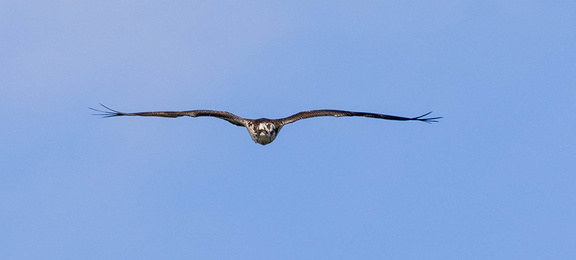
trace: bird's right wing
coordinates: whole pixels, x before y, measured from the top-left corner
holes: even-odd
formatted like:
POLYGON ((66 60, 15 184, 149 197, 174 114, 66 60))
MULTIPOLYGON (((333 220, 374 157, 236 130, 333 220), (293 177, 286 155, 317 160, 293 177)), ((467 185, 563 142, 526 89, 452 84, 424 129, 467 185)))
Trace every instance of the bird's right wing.
POLYGON ((99 104, 103 107, 108 110, 101 110, 89 108, 100 113, 94 115, 99 115, 104 117, 129 116, 142 116, 165 117, 173 118, 185 116, 196 117, 206 116, 219 118, 227 121, 235 125, 240 126, 245 126, 248 120, 225 111, 205 110, 176 111, 160 111, 146 112, 126 113, 115 110, 108 107, 102 104, 99 104))

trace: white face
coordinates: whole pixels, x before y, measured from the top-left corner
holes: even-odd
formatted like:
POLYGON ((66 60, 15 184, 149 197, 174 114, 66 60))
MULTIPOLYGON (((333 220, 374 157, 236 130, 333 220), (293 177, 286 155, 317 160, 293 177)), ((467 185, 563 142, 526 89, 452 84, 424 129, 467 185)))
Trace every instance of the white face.
POLYGON ((264 145, 273 142, 276 137, 281 127, 277 128, 273 123, 267 122, 261 122, 263 123, 249 124, 247 128, 254 142, 264 145))

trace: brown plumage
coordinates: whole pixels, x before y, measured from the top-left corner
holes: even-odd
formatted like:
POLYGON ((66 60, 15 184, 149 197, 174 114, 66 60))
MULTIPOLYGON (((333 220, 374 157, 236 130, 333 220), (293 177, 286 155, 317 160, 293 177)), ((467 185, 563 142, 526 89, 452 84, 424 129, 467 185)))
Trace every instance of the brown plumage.
POLYGON ((300 112, 285 118, 275 119, 269 119, 265 118, 257 119, 246 119, 225 111, 205 110, 175 111, 140 112, 132 113, 126 113, 114 110, 101 104, 107 111, 89 108, 102 114, 95 114, 105 117, 128 116, 144 116, 165 117, 174 118, 184 116, 196 117, 207 116, 219 118, 227 121, 235 125, 246 127, 254 142, 264 145, 271 143, 276 137, 278 133, 284 125, 292 123, 302 119, 325 116, 343 117, 344 116, 355 116, 366 117, 390 120, 407 121, 437 122, 441 117, 424 118, 432 112, 429 112, 420 116, 412 118, 365 112, 357 112, 338 110, 313 110, 300 112))

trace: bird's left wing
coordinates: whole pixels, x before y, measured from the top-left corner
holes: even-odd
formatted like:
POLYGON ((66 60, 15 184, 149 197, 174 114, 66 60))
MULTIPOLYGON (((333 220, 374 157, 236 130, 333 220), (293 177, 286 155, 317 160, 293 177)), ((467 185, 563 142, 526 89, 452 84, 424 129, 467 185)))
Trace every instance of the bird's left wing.
POLYGON ((363 112, 358 112, 338 110, 313 110, 309 111, 304 111, 282 119, 277 119, 283 124, 287 124, 292 123, 299 120, 313 117, 330 116, 338 117, 349 116, 355 116, 366 117, 391 120, 408 121, 414 120, 415 121, 431 122, 435 122, 442 117, 436 117, 426 118, 431 112, 422 115, 417 117, 405 117, 389 115, 373 113, 363 112))
POLYGON ((145 112, 127 113, 118 111, 110 108, 102 104, 99 104, 103 107, 108 110, 101 110, 90 108, 89 109, 99 112, 101 114, 96 114, 104 117, 129 116, 142 116, 165 117, 173 118, 185 116, 196 117, 206 116, 219 118, 227 121, 235 125, 240 126, 245 126, 247 121, 246 119, 225 111, 205 110, 176 111, 161 111, 145 112))

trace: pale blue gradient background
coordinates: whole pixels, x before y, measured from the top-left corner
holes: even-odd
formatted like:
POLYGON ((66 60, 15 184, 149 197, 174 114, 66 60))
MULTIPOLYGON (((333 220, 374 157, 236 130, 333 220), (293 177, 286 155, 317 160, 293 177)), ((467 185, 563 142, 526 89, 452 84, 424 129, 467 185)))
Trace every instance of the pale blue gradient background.
POLYGON ((567 1, 126 1, 0 1, 0 259, 576 259, 576 2, 567 1), (435 116, 446 117, 439 123, 399 122, 357 118, 322 118, 305 120, 285 127, 274 143, 264 147, 252 142, 246 130, 214 118, 97 118, 86 107, 97 107, 99 102, 123 111, 210 109, 227 110, 248 118, 288 116, 301 110, 329 108, 414 116, 433 110, 435 116))

